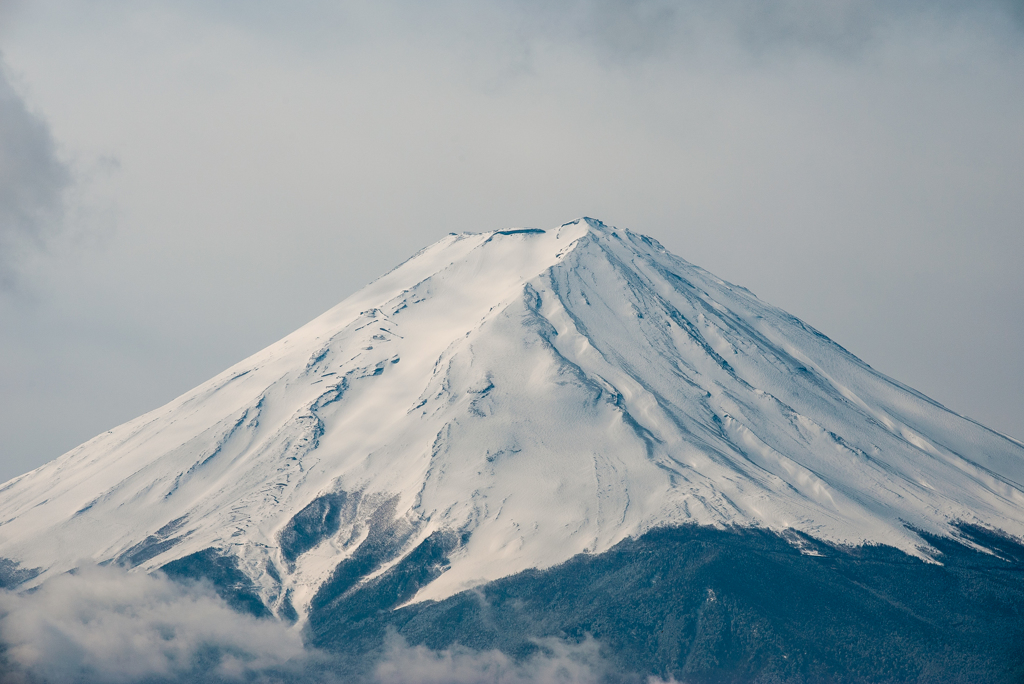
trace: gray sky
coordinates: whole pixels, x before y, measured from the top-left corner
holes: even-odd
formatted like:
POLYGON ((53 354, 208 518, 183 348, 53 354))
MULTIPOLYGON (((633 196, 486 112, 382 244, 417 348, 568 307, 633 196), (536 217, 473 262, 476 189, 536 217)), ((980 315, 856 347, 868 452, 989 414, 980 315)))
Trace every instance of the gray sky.
POLYGON ((875 367, 994 429, 1024 439, 1024 57, 1024 2, 991 0, 969 2, 561 0, 355 2, 0 0, 0 481, 33 468, 106 429, 150 410, 293 330, 425 245, 452 231, 556 225, 584 214, 655 237, 674 252, 804 319, 875 367))

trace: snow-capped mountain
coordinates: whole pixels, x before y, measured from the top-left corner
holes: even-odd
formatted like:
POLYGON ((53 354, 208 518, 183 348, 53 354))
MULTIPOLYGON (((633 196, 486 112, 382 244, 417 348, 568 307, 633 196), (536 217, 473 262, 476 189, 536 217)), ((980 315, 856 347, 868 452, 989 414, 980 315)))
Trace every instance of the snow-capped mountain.
POLYGON ((26 588, 87 562, 118 562, 147 572, 207 551, 233 559, 271 613, 306 615, 322 587, 347 572, 349 585, 381 575, 429 539, 445 538, 446 563, 420 586, 413 600, 436 599, 529 568, 548 568, 581 553, 599 553, 654 528, 683 524, 752 526, 844 544, 879 543, 925 558, 931 551, 919 533, 957 537, 962 522, 1024 537, 1024 445, 962 417, 874 370, 803 322, 665 251, 655 240, 584 218, 550 230, 523 229, 447 236, 304 327, 161 408, 135 419, 0 487, 0 557, 38 571, 26 588))

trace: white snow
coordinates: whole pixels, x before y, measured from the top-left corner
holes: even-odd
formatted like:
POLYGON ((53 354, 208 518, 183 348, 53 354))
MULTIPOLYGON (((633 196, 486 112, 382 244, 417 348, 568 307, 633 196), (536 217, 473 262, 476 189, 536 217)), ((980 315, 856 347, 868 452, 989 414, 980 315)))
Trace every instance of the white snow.
POLYGON ((548 567, 581 552, 597 553, 655 526, 684 523, 756 525, 844 543, 878 542, 921 555, 922 540, 907 526, 939 534, 957 534, 951 523, 965 520, 1024 536, 1024 445, 959 416, 875 371, 800 321, 667 252, 654 240, 583 218, 550 231, 453 235, 441 240, 294 333, 160 409, 133 420, 0 487, 0 556, 45 569, 34 584, 88 561, 113 560, 144 541, 179 540, 139 565, 146 571, 212 545, 238 555, 272 606, 289 590, 301 614, 319 586, 368 534, 371 517, 393 508, 393 523, 406 534, 405 553, 436 529, 469 532, 469 542, 453 554, 450 568, 416 597, 430 600, 531 567, 548 567), (354 495, 340 532, 288 566, 281 556, 277 537, 290 519, 317 496, 340 490, 354 495), (272 563, 284 581, 279 586, 265 570, 272 563))

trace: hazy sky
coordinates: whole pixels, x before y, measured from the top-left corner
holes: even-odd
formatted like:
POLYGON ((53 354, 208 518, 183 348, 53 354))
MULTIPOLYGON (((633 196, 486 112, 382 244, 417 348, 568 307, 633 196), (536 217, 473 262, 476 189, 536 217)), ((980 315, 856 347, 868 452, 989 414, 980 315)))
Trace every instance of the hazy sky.
POLYGON ((452 231, 556 225, 585 214, 657 238, 672 251, 804 319, 876 368, 995 429, 1024 439, 1024 2, 1008 0, 872 2, 868 0, 692 1, 533 0, 408 2, 80 0, 0 2, 0 481, 33 468, 106 429, 150 410, 290 332, 427 244, 452 231))

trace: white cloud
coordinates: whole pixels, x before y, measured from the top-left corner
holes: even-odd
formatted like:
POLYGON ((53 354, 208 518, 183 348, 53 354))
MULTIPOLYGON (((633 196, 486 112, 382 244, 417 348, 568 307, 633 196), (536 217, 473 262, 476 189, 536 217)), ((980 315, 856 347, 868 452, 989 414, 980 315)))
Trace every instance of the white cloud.
POLYGON ((184 587, 162 577, 129 573, 117 568, 94 567, 53 579, 31 594, 0 593, 0 638, 4 644, 7 673, 0 672, 0 681, 63 682, 115 684, 144 681, 275 681, 300 669, 315 657, 304 649, 300 635, 283 623, 258 619, 232 611, 223 600, 204 587, 184 587))

